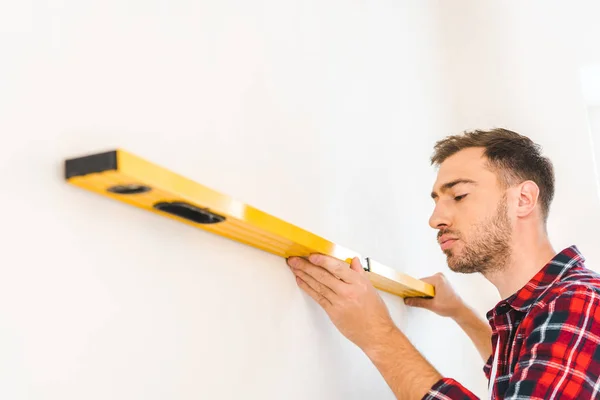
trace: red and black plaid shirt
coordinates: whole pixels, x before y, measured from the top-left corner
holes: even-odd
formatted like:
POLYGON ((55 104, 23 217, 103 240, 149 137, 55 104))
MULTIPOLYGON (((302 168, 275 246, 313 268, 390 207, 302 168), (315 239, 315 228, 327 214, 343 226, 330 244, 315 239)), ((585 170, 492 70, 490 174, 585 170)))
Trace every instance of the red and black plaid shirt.
MULTIPOLYGON (((497 304, 487 315, 493 331, 492 340, 494 354, 496 350, 496 344, 499 336, 499 358, 493 392, 493 399, 585 399, 600 398, 600 276, 584 266, 584 258, 573 245, 559 253, 518 292, 497 304)), ((435 385, 423 399, 478 399, 475 395, 452 378, 444 378, 435 385)), ((484 367, 485 376, 490 379, 493 355, 484 367)))

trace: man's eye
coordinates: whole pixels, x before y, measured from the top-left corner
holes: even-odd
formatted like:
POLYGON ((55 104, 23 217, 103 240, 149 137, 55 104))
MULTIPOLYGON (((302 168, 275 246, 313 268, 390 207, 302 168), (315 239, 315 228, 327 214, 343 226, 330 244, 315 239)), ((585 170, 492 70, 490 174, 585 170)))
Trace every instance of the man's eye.
POLYGON ((463 199, 467 196, 467 194, 463 194, 465 195, 455 196, 454 199, 455 201, 459 201, 463 199))

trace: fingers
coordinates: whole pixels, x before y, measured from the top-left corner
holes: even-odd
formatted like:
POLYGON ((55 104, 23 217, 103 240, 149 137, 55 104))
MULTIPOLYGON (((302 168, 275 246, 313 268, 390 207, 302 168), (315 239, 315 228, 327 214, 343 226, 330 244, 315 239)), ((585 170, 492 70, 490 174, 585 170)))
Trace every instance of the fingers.
POLYGON ((328 300, 331 305, 333 303, 336 296, 336 293, 331 290, 331 289, 314 278, 312 276, 301 270, 295 270, 294 272, 298 278, 300 278, 303 282, 307 284, 309 288, 320 296, 328 300))
MULTIPOLYGON (((409 306, 414 307, 422 308, 432 310, 439 307, 439 305, 436 305, 438 299, 433 298, 433 299, 414 297, 404 299, 404 303, 409 306)), ((443 273, 437 273, 433 275, 419 279, 424 282, 433 285, 437 289, 445 278, 443 273)))
POLYGON ((358 258, 354 258, 351 265, 355 267, 351 269, 346 262, 333 257, 321 254, 312 254, 308 257, 310 262, 325 269, 331 274, 347 283, 354 283, 358 281, 357 271, 358 273, 365 272, 360 268, 356 267, 361 265, 358 258))
POLYGON ((440 283, 444 278, 444 275, 441 273, 437 273, 434 275, 423 278, 421 278, 421 280, 427 283, 432 284, 440 283))
POLYGON ((343 287, 346 283, 338 279, 327 270, 319 266, 312 264, 311 262, 299 257, 291 257, 287 262, 295 273, 302 272, 311 277, 312 279, 309 284, 314 281, 326 287, 335 294, 341 292, 343 287))
POLYGON ((431 299, 419 298, 405 298, 404 300, 405 304, 414 307, 429 309, 432 301, 431 299))
POLYGON ((304 280, 298 276, 296 276, 296 281, 299 287, 303 290, 320 305, 325 309, 332 305, 332 304, 328 299, 321 295, 316 291, 308 284, 304 280))

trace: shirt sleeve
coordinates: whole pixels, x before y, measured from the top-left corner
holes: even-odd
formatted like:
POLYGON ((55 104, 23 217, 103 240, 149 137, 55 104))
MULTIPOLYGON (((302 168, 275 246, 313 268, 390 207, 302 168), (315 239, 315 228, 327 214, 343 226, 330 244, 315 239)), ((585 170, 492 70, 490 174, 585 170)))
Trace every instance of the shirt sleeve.
POLYGON ((453 378, 443 378, 438 381, 423 398, 423 400, 477 400, 480 399, 453 378))
POLYGON ((486 363, 483 368, 483 371, 485 375, 488 380, 488 382, 491 377, 491 373, 493 360, 493 355, 491 355, 488 359, 486 363))
POLYGON ((535 313, 539 314, 533 317, 533 322, 524 333, 526 339, 520 352, 518 361, 505 393, 505 399, 550 399, 559 398, 563 400, 598 398, 600 386, 597 379, 600 374, 600 296, 596 290, 579 284, 574 288, 568 289, 535 313))
MULTIPOLYGON (((451 378, 443 378, 438 381, 423 398, 423 400, 434 400, 438 399, 443 400, 453 400, 457 399, 478 400, 479 398, 457 381, 451 378)), ((493 355, 488 358, 488 359, 483 369, 484 374, 488 380, 490 379, 493 360, 493 355)))

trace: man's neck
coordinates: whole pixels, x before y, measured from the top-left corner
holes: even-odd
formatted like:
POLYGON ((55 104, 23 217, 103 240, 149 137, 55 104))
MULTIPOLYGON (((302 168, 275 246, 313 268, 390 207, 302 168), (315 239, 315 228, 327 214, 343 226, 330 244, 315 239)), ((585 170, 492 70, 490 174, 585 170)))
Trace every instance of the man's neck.
POLYGON ((501 270, 486 273, 485 276, 490 282, 496 286, 502 299, 506 299, 515 293, 529 282, 556 254, 556 253, 546 235, 541 235, 536 237, 532 237, 528 240, 515 238, 510 259, 501 270))

